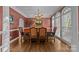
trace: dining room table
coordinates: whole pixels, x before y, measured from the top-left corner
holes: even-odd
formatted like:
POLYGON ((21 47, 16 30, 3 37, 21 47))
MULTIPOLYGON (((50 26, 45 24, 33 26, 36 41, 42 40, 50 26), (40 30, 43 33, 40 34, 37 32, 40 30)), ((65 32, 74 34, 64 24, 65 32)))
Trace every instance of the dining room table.
MULTIPOLYGON (((30 28, 25 28, 23 32, 24 32, 24 35, 26 37, 25 40, 30 40, 30 28), (29 37, 27 38, 27 37, 29 37), (26 36, 27 36, 27 37, 26 36), (29 39, 28 39, 29 38, 29 39)), ((54 33, 50 31, 47 31, 47 40, 49 40, 49 37, 51 37, 52 39, 54 33)), ((39 40, 39 28, 37 28, 37 35, 39 40)))

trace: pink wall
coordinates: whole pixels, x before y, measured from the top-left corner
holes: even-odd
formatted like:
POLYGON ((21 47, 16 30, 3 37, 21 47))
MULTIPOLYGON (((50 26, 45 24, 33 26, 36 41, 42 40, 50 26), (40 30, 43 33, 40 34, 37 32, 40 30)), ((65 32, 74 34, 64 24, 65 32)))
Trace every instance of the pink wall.
POLYGON ((32 22, 32 18, 27 18, 23 21, 26 22, 24 24, 25 26, 23 27, 30 27, 28 26, 32 25, 33 21, 32 22))
MULTIPOLYGON (((43 24, 42 26, 48 29, 47 30, 47 31, 51 31, 50 24, 50 18, 42 18, 43 24)), ((28 18, 28 21, 27 19, 25 25, 29 25, 31 24, 31 28, 32 27, 36 26, 34 24, 34 18, 28 18)), ((25 26, 25 27, 26 27, 27 26, 25 26)))
POLYGON ((13 20, 14 18, 13 23, 14 24, 10 24, 11 29, 17 29, 19 26, 19 19, 22 18, 25 20, 26 20, 26 18, 16 11, 10 8, 10 15, 13 16, 13 20))
MULTIPOLYGON (((18 29, 19 25, 19 19, 22 18, 24 19, 24 22, 27 18, 22 15, 16 11, 11 8, 10 9, 10 15, 13 16, 13 20, 14 18, 13 22, 15 23, 11 24, 10 23, 10 27, 11 31, 13 29, 18 29)), ((2 18, 3 14, 1 13, 3 13, 3 9, 1 5, 0 8, 0 31, 2 31, 2 18)), ((15 31, 10 32, 10 34, 12 38, 11 41, 14 37, 15 38, 19 36, 19 32, 17 30, 15 31)), ((0 35, 0 46, 2 43, 2 35, 0 35)))
MULTIPOLYGON (((13 20, 14 18, 13 23, 14 24, 10 24, 10 28, 11 30, 14 29, 18 29, 19 25, 19 19, 22 18, 23 18, 25 23, 25 27, 29 26, 31 23, 31 27, 32 26, 34 22, 33 23, 33 18, 27 18, 22 15, 16 11, 14 9, 10 8, 10 15, 13 16, 13 20)), ((47 28, 47 31, 50 31, 50 18, 44 18, 42 19, 43 21, 43 27, 47 28)), ((11 41, 14 37, 15 38, 20 35, 17 34, 19 34, 17 30, 16 31, 10 32, 10 34, 12 38, 11 41)), ((0 32, 2 29, 2 11, 3 13, 2 7, 0 7, 0 32)), ((1 34, 0 36, 0 43, 1 41, 1 34)))
MULTIPOLYGON (((19 19, 22 18, 25 22, 26 18, 25 17, 16 11, 14 9, 10 8, 10 15, 13 16, 13 20, 14 18, 13 23, 14 24, 10 24, 10 29, 12 30, 13 29, 18 29, 19 27, 19 19)), ((16 31, 12 31, 10 32, 11 40, 19 36, 19 31, 17 30, 16 31)))
POLYGON ((50 18, 44 18, 42 19, 43 21, 43 27, 47 28, 47 31, 50 32, 51 31, 50 26, 50 18))

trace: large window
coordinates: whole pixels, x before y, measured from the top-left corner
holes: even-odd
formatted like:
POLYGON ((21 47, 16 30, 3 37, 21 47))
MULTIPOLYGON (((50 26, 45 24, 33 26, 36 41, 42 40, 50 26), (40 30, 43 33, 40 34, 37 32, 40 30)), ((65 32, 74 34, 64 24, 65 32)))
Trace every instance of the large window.
POLYGON ((71 20, 72 22, 71 17, 71 8, 69 7, 64 7, 64 8, 57 12, 55 12, 57 13, 53 15, 52 20, 52 25, 53 26, 52 29, 53 32, 53 27, 56 26, 57 27, 56 36, 61 37, 64 39, 65 40, 71 43, 72 35, 72 24, 71 20), (55 24, 53 24, 53 23, 54 23, 55 24), (60 35, 61 33, 61 36, 60 35))
POLYGON ((60 36, 60 12, 57 12, 55 16, 55 25, 57 28, 56 34, 59 38, 60 36))
POLYGON ((72 31, 71 27, 72 29, 71 18, 71 9, 69 7, 65 7, 62 11, 62 38, 69 42, 71 42, 71 37, 72 31))

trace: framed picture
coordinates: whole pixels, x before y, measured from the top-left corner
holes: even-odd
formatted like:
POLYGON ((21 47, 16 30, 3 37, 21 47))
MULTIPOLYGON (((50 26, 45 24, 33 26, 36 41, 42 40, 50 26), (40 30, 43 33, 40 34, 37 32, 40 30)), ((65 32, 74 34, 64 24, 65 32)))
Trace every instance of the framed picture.
POLYGON ((10 24, 14 23, 13 22, 13 16, 10 16, 9 20, 10 18, 9 22, 10 20, 10 24))

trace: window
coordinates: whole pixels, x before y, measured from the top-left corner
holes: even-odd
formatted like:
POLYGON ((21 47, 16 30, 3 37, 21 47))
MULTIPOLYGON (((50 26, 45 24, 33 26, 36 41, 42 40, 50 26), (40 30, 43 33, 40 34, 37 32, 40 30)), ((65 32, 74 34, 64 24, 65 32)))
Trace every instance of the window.
POLYGON ((69 42, 71 42, 71 33, 72 29, 71 31, 72 26, 71 21, 71 9, 69 7, 65 7, 62 11, 62 38, 69 42))
MULTIPOLYGON (((55 15, 53 15, 53 17, 52 17, 52 25, 55 25, 52 27, 52 30, 54 26, 56 26, 57 27, 56 36, 61 37, 62 36, 63 39, 71 43, 71 38, 73 37, 71 35, 72 35, 72 22, 71 22, 72 20, 71 20, 71 8, 70 7, 64 7, 61 11, 61 12, 59 11, 55 15), (61 30, 60 30, 60 27, 61 27, 61 30), (61 25, 60 23, 62 23, 61 25), (60 17, 62 17, 60 18, 60 17), (60 35, 61 34, 61 36, 60 35), (54 24, 53 24, 54 23, 54 24)), ((52 31, 53 31, 53 30, 52 31)))
POLYGON ((52 18, 52 31, 53 33, 54 23, 54 15, 52 18))
POLYGON ((59 38, 60 36, 60 12, 57 12, 55 16, 55 22, 56 24, 55 25, 57 28, 56 34, 59 38))

